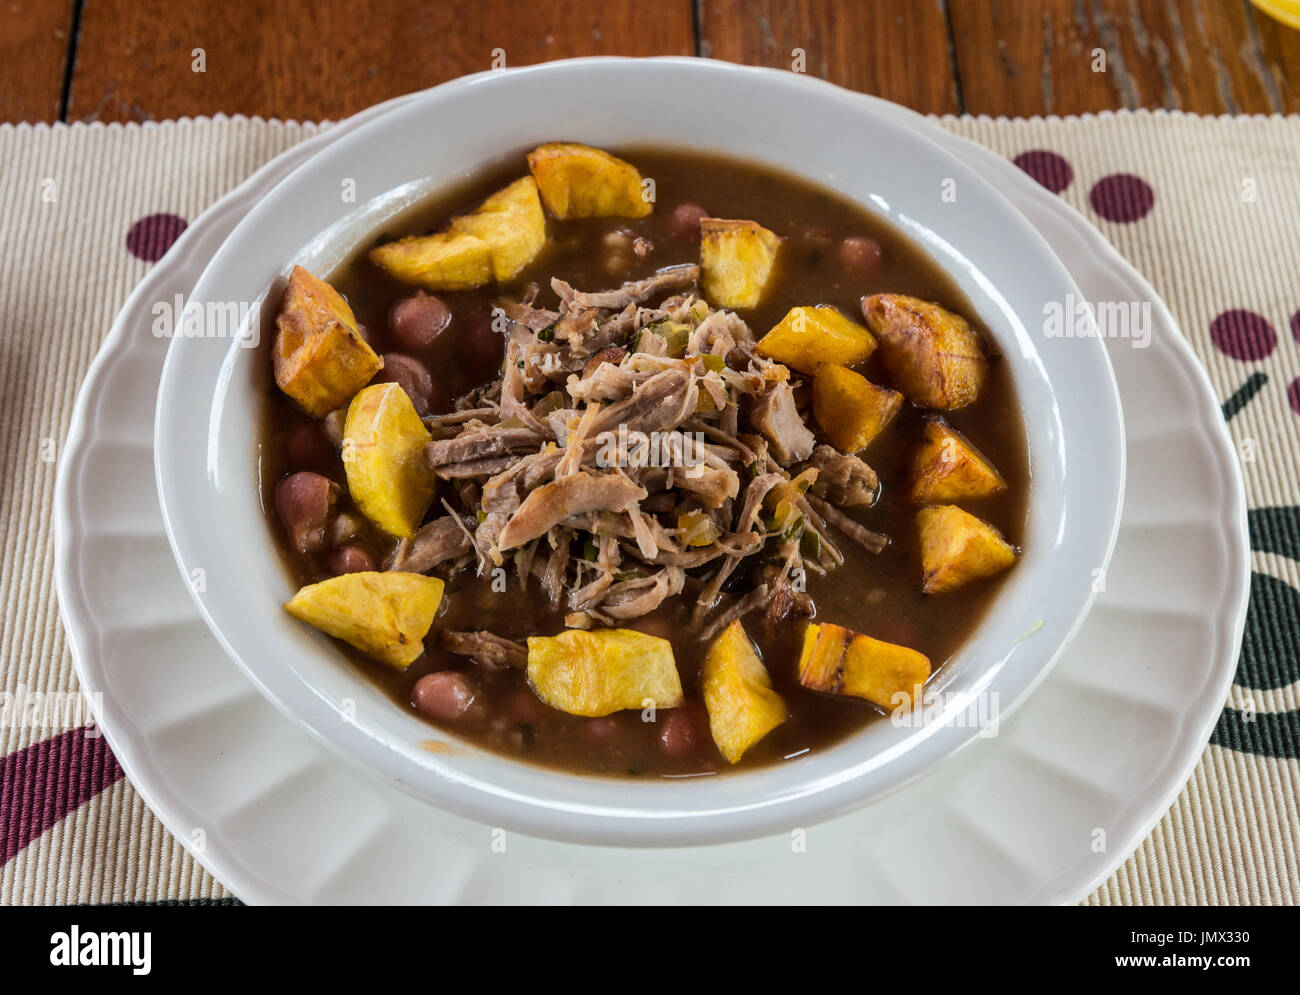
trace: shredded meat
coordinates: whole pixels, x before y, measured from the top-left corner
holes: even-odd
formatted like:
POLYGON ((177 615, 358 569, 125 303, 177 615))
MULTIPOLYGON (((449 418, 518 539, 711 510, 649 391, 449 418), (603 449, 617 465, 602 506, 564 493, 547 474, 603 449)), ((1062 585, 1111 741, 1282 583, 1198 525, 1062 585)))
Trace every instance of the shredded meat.
POLYGON ((872 553, 877 554, 887 547, 890 541, 887 536, 873 531, 860 524, 822 499, 812 497, 807 500, 812 506, 827 522, 872 553))
POLYGON ((752 419, 755 426, 770 443, 772 454, 782 466, 807 459, 813 451, 816 438, 804 423, 797 410, 792 389, 788 383, 775 381, 755 403, 752 419))
POLYGON ((544 535, 549 530, 571 516, 596 511, 626 511, 648 493, 624 475, 580 473, 565 477, 540 487, 530 493, 513 515, 497 539, 498 548, 505 551, 544 535))
POLYGON ((432 521, 421 527, 412 538, 399 544, 386 565, 386 569, 418 573, 426 573, 443 562, 455 559, 470 552, 472 545, 464 524, 449 515, 432 521))
POLYGON ((562 280, 552 279, 552 286, 566 308, 570 310, 594 308, 613 310, 621 309, 632 303, 639 303, 666 291, 681 289, 695 284, 699 277, 699 266, 692 264, 664 268, 648 279, 627 283, 617 290, 592 293, 578 292, 562 280))
POLYGON ((527 663, 527 649, 523 645, 487 631, 443 631, 440 640, 441 647, 451 653, 472 658, 475 662, 490 669, 502 669, 506 667, 523 668, 527 663))
MULTIPOLYGON (((457 399, 454 411, 424 418, 432 439, 423 449, 428 466, 452 484, 441 514, 398 545, 385 568, 444 573, 507 566, 523 588, 534 582, 571 627, 617 625, 657 611, 677 597, 691 601, 682 629, 708 640, 733 620, 759 610, 770 627, 814 615, 814 605, 797 581, 806 569, 823 574, 844 562, 831 530, 877 553, 888 541, 838 510, 871 505, 877 490, 877 476, 864 461, 817 442, 797 408, 787 369, 756 353, 754 334, 736 313, 709 308, 697 295, 698 266, 675 266, 612 290, 585 293, 558 279, 551 282, 559 307, 539 307, 535 284, 520 299, 498 301, 505 328, 505 357, 500 378, 457 399), (799 471, 809 492, 788 486, 799 471), (787 518, 774 525, 774 513, 783 502, 787 518), (813 548, 801 543, 800 534, 817 537, 813 548), (817 550, 805 561, 801 548, 817 550)), ((442 647, 487 667, 521 666, 527 657, 524 646, 485 631, 444 633, 442 647)))
POLYGON ((874 470, 857 456, 843 454, 829 445, 821 444, 814 449, 806 465, 818 470, 817 480, 811 488, 811 493, 833 504, 845 507, 870 506, 875 502, 878 490, 878 477, 874 470))

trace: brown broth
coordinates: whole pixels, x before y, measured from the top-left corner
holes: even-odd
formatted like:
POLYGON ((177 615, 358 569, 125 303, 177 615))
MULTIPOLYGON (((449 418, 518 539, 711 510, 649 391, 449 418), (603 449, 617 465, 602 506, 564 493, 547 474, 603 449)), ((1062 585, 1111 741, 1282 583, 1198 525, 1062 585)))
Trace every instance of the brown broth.
MULTIPOLYGON (((787 239, 762 305, 741 315, 760 337, 794 305, 829 304, 860 321, 860 298, 876 292, 901 292, 939 303, 964 315, 994 344, 967 300, 948 275, 889 224, 829 190, 758 165, 682 151, 626 149, 617 152, 655 180, 657 208, 648 218, 549 221, 548 246, 511 286, 439 295, 453 311, 453 324, 434 349, 420 355, 439 385, 433 410, 448 410, 454 397, 496 376, 501 358, 499 340, 485 334, 493 303, 535 281, 543 287, 540 306, 555 305, 548 281, 555 275, 582 289, 606 289, 669 265, 698 261, 698 245, 673 233, 670 213, 680 203, 702 204, 713 216, 754 219, 787 239), (885 249, 881 264, 866 278, 850 278, 833 249, 847 236, 873 237, 885 249), (605 236, 618 229, 653 241, 654 252, 613 272, 605 266, 605 236)), ((686 757, 667 756, 658 739, 661 725, 628 711, 599 721, 567 715, 541 704, 518 671, 486 672, 469 661, 431 648, 404 673, 394 672, 338 644, 401 707, 409 709, 412 684, 427 672, 451 668, 474 674, 484 707, 441 729, 517 759, 586 773, 675 776, 730 770, 709 739, 697 688, 703 645, 681 631, 693 603, 688 590, 629 626, 671 639, 686 694, 703 733, 699 747, 686 757)), ((997 596, 1001 577, 937 597, 923 595, 915 510, 906 495, 923 413, 908 403, 891 427, 861 454, 881 478, 881 496, 874 507, 853 517, 894 540, 875 557, 840 537, 845 564, 824 578, 809 573, 807 588, 821 621, 834 622, 878 638, 911 646, 929 656, 937 672, 968 639, 997 596)), ((818 694, 800 686, 794 673, 803 624, 768 632, 757 613, 745 621, 791 717, 748 752, 739 768, 750 768, 825 748, 882 716, 879 708, 858 699, 818 694)), ((1027 444, 1022 418, 1006 363, 994 359, 987 384, 977 402, 946 417, 996 464, 1010 486, 1004 494, 963 505, 1019 545, 1025 528, 1029 482, 1027 444)), ((388 350, 387 314, 393 302, 413 292, 364 259, 367 249, 394 236, 430 231, 523 173, 522 154, 475 182, 414 207, 364 244, 328 278, 347 298, 377 352, 388 350)), ((267 519, 295 582, 310 583, 331 575, 319 558, 300 555, 286 541, 274 509, 274 486, 285 474, 306 468, 344 482, 342 464, 312 423, 274 388, 268 393, 260 457, 267 519)), ((515 640, 563 629, 563 614, 546 603, 535 582, 523 593, 512 570, 505 596, 464 570, 450 578, 436 628, 489 630, 515 640)), ((872 382, 891 383, 875 356, 858 369, 872 382)), ((368 539, 377 561, 388 540, 374 533, 368 539)))

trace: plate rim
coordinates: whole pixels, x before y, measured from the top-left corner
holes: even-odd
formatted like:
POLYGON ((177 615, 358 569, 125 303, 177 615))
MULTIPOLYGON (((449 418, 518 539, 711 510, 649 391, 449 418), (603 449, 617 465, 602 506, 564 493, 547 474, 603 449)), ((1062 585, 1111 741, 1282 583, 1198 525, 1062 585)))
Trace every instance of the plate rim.
MULTIPOLYGON (((177 814, 172 805, 162 805, 152 787, 152 778, 140 778, 139 771, 150 764, 137 765, 133 751, 119 748, 116 732, 95 715, 135 789, 186 850, 219 881, 246 900, 286 900, 258 876, 244 882, 242 863, 233 851, 225 862, 213 858, 213 852, 197 853, 187 837, 177 827, 177 814)), ((87 668, 95 665, 86 655, 87 647, 83 638, 84 618, 70 618, 66 607, 74 603, 66 598, 75 568, 69 560, 68 538, 74 516, 69 505, 70 477, 64 464, 72 447, 66 444, 56 483, 55 527, 56 581, 60 611, 83 692, 88 695, 94 684, 87 680, 87 668)), ((179 258, 171 254, 149 272, 129 297, 89 369, 80 388, 67 442, 83 442, 90 401, 101 394, 101 382, 111 371, 116 347, 122 342, 131 306, 144 296, 144 287, 152 280, 161 280, 165 268, 176 264, 179 258)), ((1206 735, 1197 738, 1201 744, 1193 750, 1168 793, 1168 798, 1152 812, 1146 822, 1086 886, 1076 885, 1082 890, 1077 897, 1085 897, 1139 846, 1182 789, 1203 754, 1209 727, 1217 720, 1218 710, 1213 710, 1205 722, 1206 735)), ((1102 256, 1111 256, 1130 280, 1134 278, 1149 289, 1147 281, 1089 221, 1061 199, 1050 195, 1046 199, 1056 210, 1063 210, 1076 217, 1072 226, 1096 239, 1102 256)), ((1198 374, 1203 394, 1212 400, 1215 393, 1206 373, 1184 336, 1178 333, 1179 347, 1194 373, 1198 374)), ((232 199, 277 161, 278 157, 265 164, 246 181, 203 212, 191 228, 196 229, 232 199)), ((939 133, 969 144, 998 163, 1014 168, 991 149, 925 121, 939 133)), ((1241 500, 1237 538, 1245 535, 1245 496, 1239 467, 1233 459, 1237 493, 1241 500)), ((1234 647, 1239 645, 1244 619, 1245 596, 1238 605, 1230 639, 1234 647)), ((1235 655, 1222 664, 1225 696, 1235 670, 1235 655)), ((284 157, 319 138, 327 140, 339 124, 281 153, 284 157)), ((1243 540, 1240 544, 1244 550, 1239 577, 1249 578, 1249 547, 1243 540)), ((1227 430, 1219 418, 1223 439, 1231 451, 1227 430)), ((1165 309, 1164 301, 1152 291, 1149 298, 1165 309)), ((897 112, 914 113, 894 105, 887 105, 897 112)), ((1171 327, 1178 330, 1178 323, 1170 318, 1171 327)))
MULTIPOLYGON (((338 722, 327 690, 301 673, 274 666, 239 627, 230 625, 233 606, 190 591, 213 636, 277 708, 346 761, 377 774, 423 800, 460 815, 567 842, 601 842, 615 835, 620 845, 652 847, 720 843, 763 836, 791 822, 820 822, 881 798, 926 773, 972 740, 977 732, 967 723, 932 722, 882 751, 836 754, 829 768, 804 775, 798 783, 768 771, 750 773, 743 801, 722 790, 702 797, 661 785, 616 797, 615 790, 558 778, 552 771, 508 764, 471 750, 453 764, 423 753, 392 729, 397 718, 338 722)), ((190 564, 220 562, 206 532, 175 510, 211 488, 211 472, 201 488, 196 466, 177 456, 192 433, 172 417, 189 374, 200 377, 206 392, 213 363, 200 357, 192 342, 178 338, 170 342, 157 403, 155 465, 161 507, 173 553, 184 574, 190 564)), ((1106 485, 1085 496, 1066 489, 1069 508, 1105 509, 1091 516, 1107 525, 1089 533, 1074 552, 1104 570, 1111 562, 1120 527, 1126 471, 1122 403, 1109 355, 1102 342, 1088 343, 1088 361, 1106 403, 1098 405, 1097 436, 1115 444, 1083 449, 1074 459, 1094 462, 1106 485)), ((1077 636, 1099 593, 1090 584, 1066 585, 1062 591, 1067 606, 1055 622, 1050 653, 1013 656, 1014 648, 995 652, 966 678, 968 698, 988 688, 999 693, 1001 714, 1010 715, 1045 679, 1077 636)), ((736 78, 763 79, 797 97, 814 88, 830 106, 877 117, 880 108, 859 102, 858 95, 826 82, 770 69, 674 57, 643 59, 596 57, 547 63, 508 71, 521 80, 553 72, 649 63, 689 68, 731 86, 736 78)), ((961 181, 981 189, 989 211, 1017 224, 1019 233, 1042 250, 1044 273, 1077 295, 1073 275, 1011 200, 920 128, 881 114, 894 129, 930 149, 961 181)), ((412 94, 409 100, 449 99, 499 73, 488 71, 412 94)), ((202 299, 228 263, 219 249, 197 282, 193 298, 202 299)), ((288 183, 314 165, 307 159, 284 179, 288 183)), ((255 214, 274 193, 273 189, 252 209, 255 214)), ((1054 389, 1054 403, 1070 396, 1054 389)))

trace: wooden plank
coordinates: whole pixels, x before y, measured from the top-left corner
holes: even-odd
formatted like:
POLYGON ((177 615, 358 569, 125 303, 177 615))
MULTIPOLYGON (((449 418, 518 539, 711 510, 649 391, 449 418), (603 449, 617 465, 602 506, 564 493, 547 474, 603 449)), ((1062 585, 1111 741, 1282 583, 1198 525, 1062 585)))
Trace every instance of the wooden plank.
POLYGON ((203 0, 88 0, 83 15, 68 120, 140 120, 222 112, 296 119, 339 119, 384 99, 493 67, 494 51, 502 51, 507 65, 519 65, 572 56, 611 54, 692 54, 694 50, 692 0, 644 0, 604 5, 575 0, 509 0, 497 3, 432 4, 418 0, 378 0, 364 4, 335 0, 257 0, 232 6, 203 0), (205 72, 193 71, 201 48, 205 72))
POLYGON ((863 0, 850 4, 826 0, 700 0, 700 54, 741 63, 791 69, 798 49, 805 53, 805 71, 848 88, 880 96, 928 113, 956 113, 960 107, 943 1, 939 0, 899 3, 894 0, 863 0))
POLYGON ((1244 0, 1042 0, 1035 4, 982 0, 948 0, 959 73, 968 113, 998 115, 1073 114, 1125 107, 1161 107, 1205 114, 1290 112, 1300 110, 1300 65, 1296 33, 1267 19, 1244 0))
POLYGON ((75 5, 72 0, 4 0, 0 10, 0 121, 10 122, 58 120, 75 5))

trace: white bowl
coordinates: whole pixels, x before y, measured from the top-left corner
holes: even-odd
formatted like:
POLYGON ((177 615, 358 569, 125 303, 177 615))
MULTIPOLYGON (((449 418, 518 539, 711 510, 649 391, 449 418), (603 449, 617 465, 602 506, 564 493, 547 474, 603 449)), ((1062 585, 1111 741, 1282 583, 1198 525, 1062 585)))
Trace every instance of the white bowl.
MULTIPOLYGON (((545 140, 574 140, 599 145, 685 146, 765 163, 828 186, 895 224, 952 275, 992 333, 1012 370, 1028 433, 1032 483, 1023 555, 976 632, 936 679, 943 705, 917 728, 877 722, 837 745, 776 766, 712 777, 634 781, 565 773, 520 763, 447 736, 395 705, 326 640, 280 610, 293 589, 259 508, 256 447, 266 378, 247 342, 237 337, 176 337, 170 345, 157 400, 156 467, 163 516, 175 555, 207 623, 228 653, 279 708, 335 751, 421 798, 492 826, 571 841, 623 845, 687 845, 790 831, 862 804, 920 775, 983 731, 969 720, 976 706, 997 708, 1002 718, 1046 675, 1085 617, 1113 548, 1123 495, 1124 449, 1119 397, 1104 347, 1097 337, 1047 337, 1044 310, 1083 298, 1051 249, 1014 208, 963 163, 847 91, 799 75, 692 59, 585 59, 477 75, 435 88, 356 129, 309 160, 256 205, 213 258, 190 298, 192 311, 261 302, 295 263, 327 273, 356 243, 413 200, 545 140), (429 740, 450 741, 448 750, 429 751, 429 740)), ((255 313, 243 331, 262 327, 255 313)))

